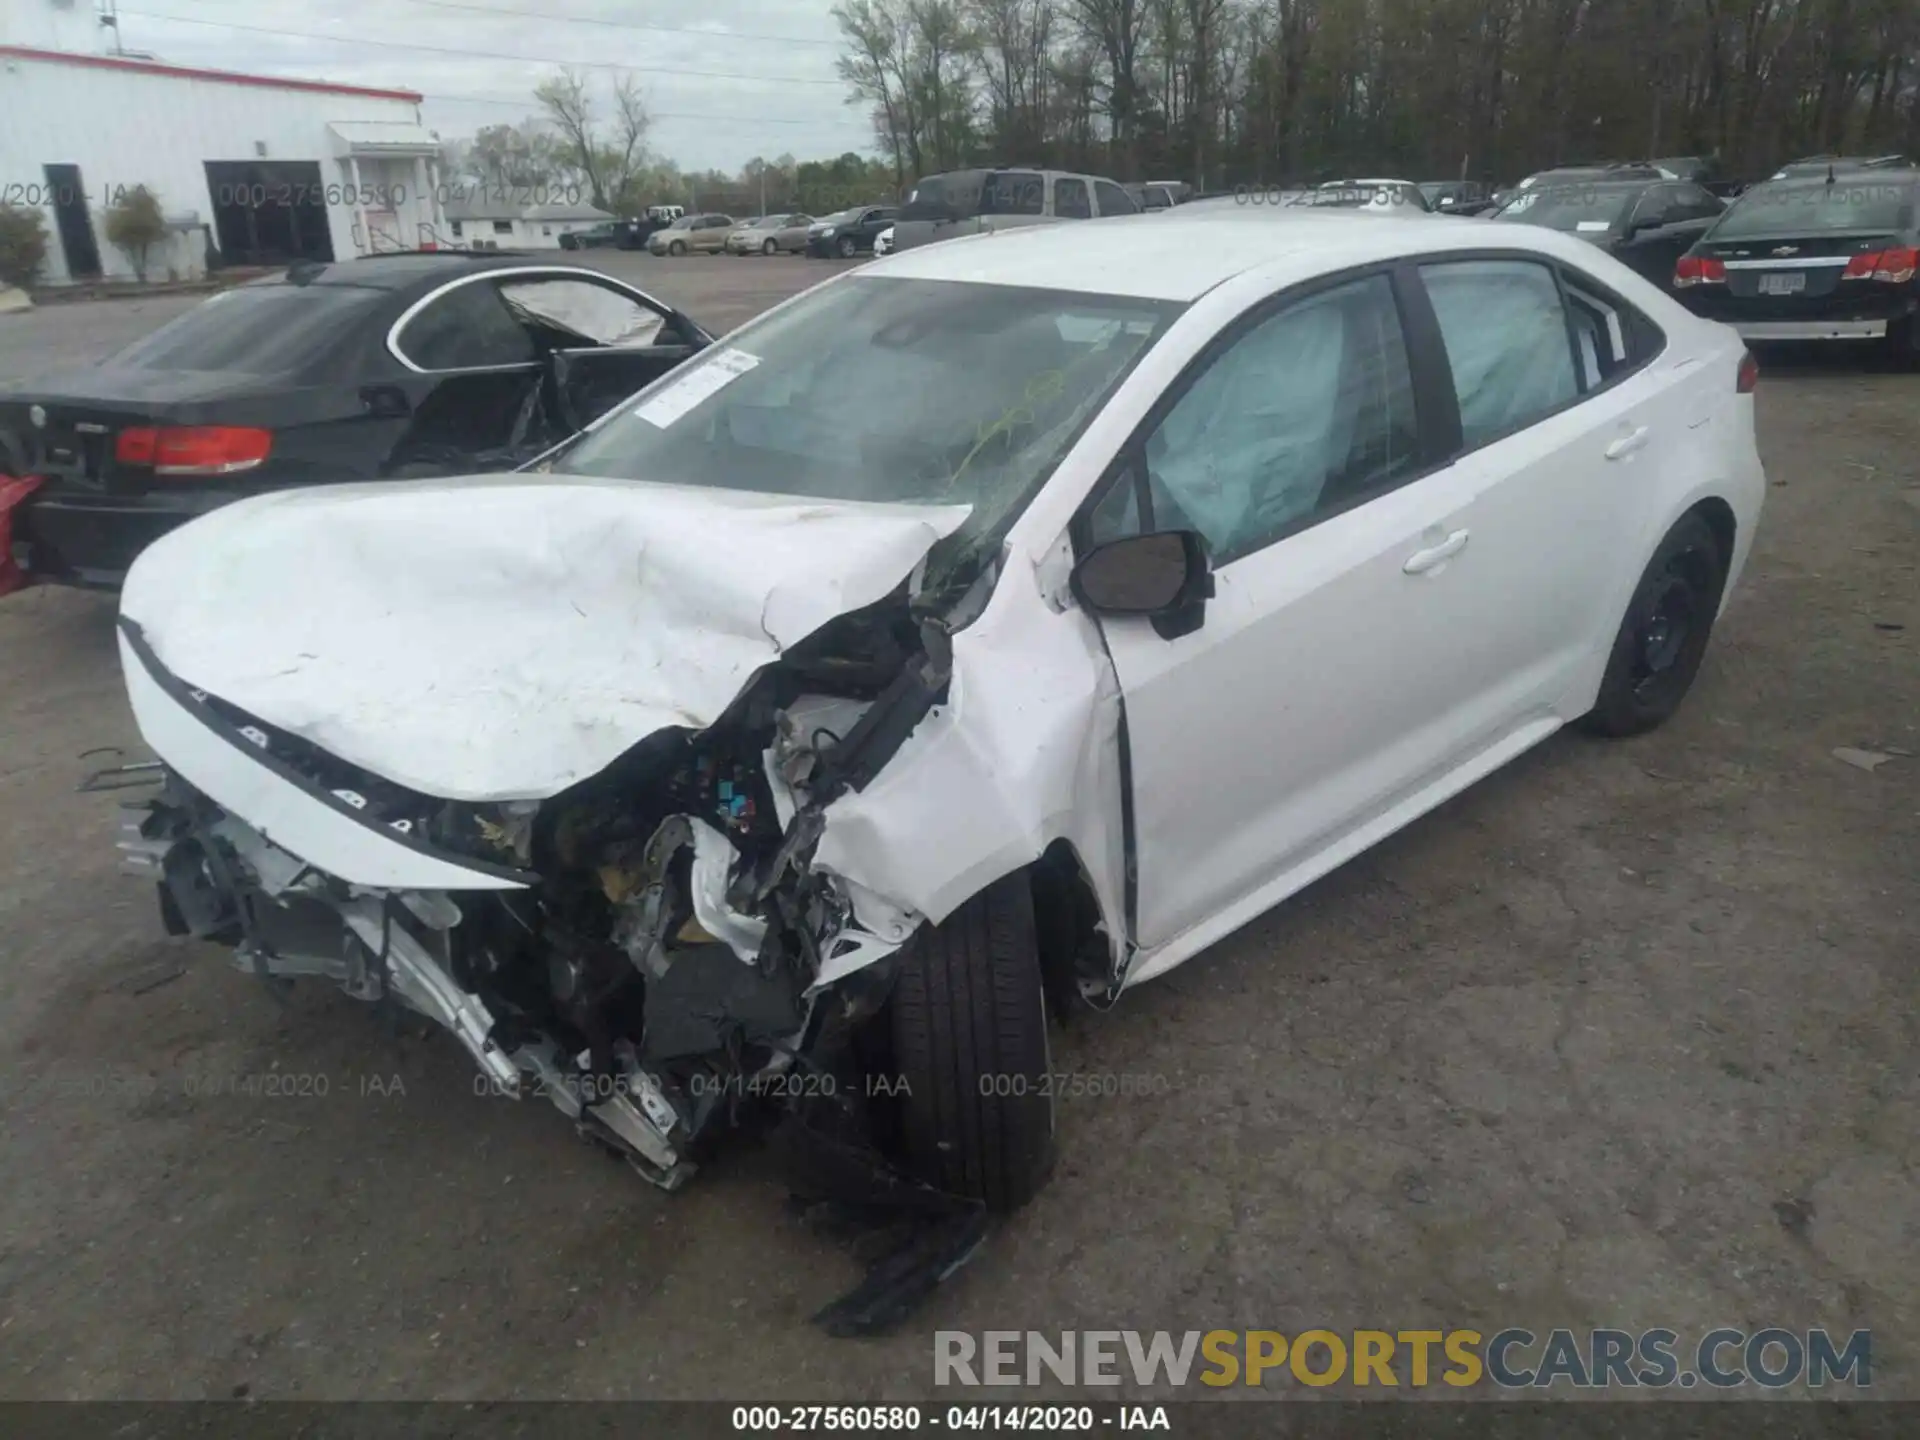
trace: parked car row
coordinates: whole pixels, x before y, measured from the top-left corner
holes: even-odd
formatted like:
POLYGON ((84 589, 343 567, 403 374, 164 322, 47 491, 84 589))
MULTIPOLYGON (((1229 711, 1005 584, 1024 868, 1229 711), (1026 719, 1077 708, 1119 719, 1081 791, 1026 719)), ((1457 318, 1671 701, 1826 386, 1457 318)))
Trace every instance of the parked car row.
POLYGON ((1669 288, 1694 313, 1730 324, 1748 341, 1864 341, 1881 343, 1920 361, 1920 167, 1903 156, 1833 156, 1796 161, 1727 202, 1695 181, 1667 179, 1648 167, 1572 176, 1560 171, 1537 177, 1490 217, 1496 223, 1527 223, 1572 233, 1619 259, 1654 284, 1669 288))

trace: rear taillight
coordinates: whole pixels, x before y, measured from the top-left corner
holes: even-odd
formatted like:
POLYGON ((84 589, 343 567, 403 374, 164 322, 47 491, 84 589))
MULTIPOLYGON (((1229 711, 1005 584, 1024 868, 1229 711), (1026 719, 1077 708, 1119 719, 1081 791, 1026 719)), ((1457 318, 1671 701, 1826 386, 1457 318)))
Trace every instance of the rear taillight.
POLYGON ((272 435, 269 430, 241 427, 133 427, 120 432, 115 445, 115 459, 122 465, 151 467, 157 476, 204 476, 229 474, 255 468, 271 453, 272 435))
POLYGON ((1920 250, 1913 247, 1893 247, 1882 251, 1861 253, 1850 258, 1842 275, 1842 279, 1869 279, 1885 283, 1899 284, 1912 280, 1920 266, 1920 250))
POLYGON ((1700 284, 1715 284, 1726 283, 1726 268, 1723 261, 1708 257, 1682 256, 1677 263, 1672 283, 1678 289, 1700 284))
POLYGON ((1737 370, 1736 389, 1739 394, 1750 394, 1755 391, 1760 373, 1758 362, 1752 352, 1745 352, 1737 370))

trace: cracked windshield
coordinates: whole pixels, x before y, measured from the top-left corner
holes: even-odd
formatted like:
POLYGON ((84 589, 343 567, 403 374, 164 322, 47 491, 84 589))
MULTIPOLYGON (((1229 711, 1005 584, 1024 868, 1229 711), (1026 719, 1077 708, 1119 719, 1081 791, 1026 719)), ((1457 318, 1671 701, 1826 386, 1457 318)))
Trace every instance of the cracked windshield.
POLYGON ((989 534, 1014 515, 1050 472, 1080 428, 1182 307, 1164 301, 930 280, 864 278, 828 286, 737 334, 702 361, 687 366, 585 438, 553 468, 570 473, 858 501, 964 504, 974 508, 962 537, 989 534))

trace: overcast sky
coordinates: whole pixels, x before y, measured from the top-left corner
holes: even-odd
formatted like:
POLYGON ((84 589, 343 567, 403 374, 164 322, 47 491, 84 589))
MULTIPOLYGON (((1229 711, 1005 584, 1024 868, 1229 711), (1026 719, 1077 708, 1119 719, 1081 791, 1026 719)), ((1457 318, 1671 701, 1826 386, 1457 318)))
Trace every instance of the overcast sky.
POLYGON ((828 0, 204 0, 133 0, 120 6, 123 45, 173 63, 419 91, 426 124, 447 139, 535 114, 531 87, 563 62, 585 71, 605 107, 616 69, 635 72, 654 116, 650 147, 686 168, 736 170, 751 157, 791 153, 803 160, 871 150, 873 136, 864 106, 849 106, 834 67, 840 48, 828 0))

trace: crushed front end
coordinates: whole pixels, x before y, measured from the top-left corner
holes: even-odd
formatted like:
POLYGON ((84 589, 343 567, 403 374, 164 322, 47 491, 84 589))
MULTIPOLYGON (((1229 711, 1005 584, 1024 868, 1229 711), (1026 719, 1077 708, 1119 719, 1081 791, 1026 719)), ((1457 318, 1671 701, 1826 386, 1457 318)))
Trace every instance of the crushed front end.
POLYGON ((169 674, 131 621, 122 620, 122 654, 140 727, 165 764, 160 792, 129 815, 121 842, 126 868, 155 882, 167 930, 232 945, 236 965, 275 986, 324 977, 361 1001, 412 1009, 450 1030, 500 1094, 545 1094, 587 1137, 619 1152, 648 1180, 672 1190, 689 1178, 704 1142, 737 1124, 810 1106, 837 1112, 811 1122, 837 1135, 861 1131, 874 1086, 862 1030, 886 1001, 894 958, 921 918, 812 865, 826 805, 869 780, 931 708, 947 679, 947 636, 896 596, 841 617, 758 673, 714 725, 655 732, 599 773, 545 799, 478 802, 440 800, 380 779, 169 674))

